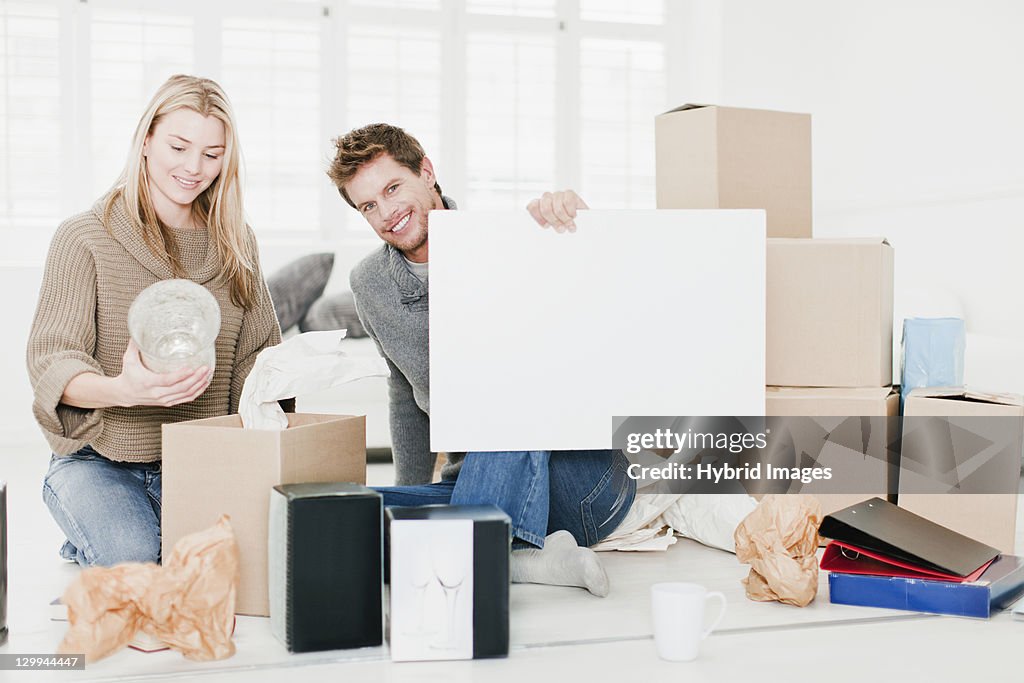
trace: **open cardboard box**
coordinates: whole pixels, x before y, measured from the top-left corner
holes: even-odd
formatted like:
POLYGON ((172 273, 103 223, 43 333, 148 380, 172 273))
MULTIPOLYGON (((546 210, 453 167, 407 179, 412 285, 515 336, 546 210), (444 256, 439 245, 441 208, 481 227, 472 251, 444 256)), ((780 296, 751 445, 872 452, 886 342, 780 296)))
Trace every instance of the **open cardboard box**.
MULTIPOLYGON (((1005 554, 1015 554, 1016 523, 1018 499, 1017 487, 1024 430, 1024 397, 1018 394, 987 393, 959 387, 914 389, 907 397, 904 409, 904 463, 907 459, 907 420, 929 416, 955 418, 959 417, 998 418, 1012 427, 1013 437, 1005 446, 1005 452, 979 465, 972 465, 974 479, 984 476, 1006 482, 1007 493, 994 493, 990 490, 979 491, 972 488, 971 478, 964 479, 958 488, 962 493, 921 493, 909 480, 911 473, 905 464, 900 476, 899 506, 960 533, 997 548, 1005 554)), ((968 457, 973 453, 969 449, 953 453, 957 457, 968 457)), ((933 442, 927 450, 937 454, 939 450, 933 442)), ((965 463, 956 462, 959 470, 965 463)))
MULTIPOLYGON (((842 388, 766 387, 766 416, 826 416, 837 417, 869 416, 896 418, 899 408, 899 394, 892 386, 842 388)), ((894 488, 898 463, 892 461, 887 468, 879 463, 878 476, 871 489, 855 493, 820 493, 814 494, 822 506, 822 514, 826 515, 877 495, 885 498, 888 491, 894 488)), ((870 446, 874 452, 884 452, 894 434, 873 434, 870 446)), ((865 461, 857 457, 852 466, 865 461)))
POLYGON ((222 514, 228 514, 239 545, 240 557, 240 578, 236 604, 237 614, 269 616, 267 543, 269 500, 272 487, 281 484, 335 482, 366 483, 365 416, 310 414, 288 414, 289 428, 281 431, 243 429, 240 416, 232 415, 163 425, 162 482, 162 555, 167 557, 180 537, 213 525, 222 514))

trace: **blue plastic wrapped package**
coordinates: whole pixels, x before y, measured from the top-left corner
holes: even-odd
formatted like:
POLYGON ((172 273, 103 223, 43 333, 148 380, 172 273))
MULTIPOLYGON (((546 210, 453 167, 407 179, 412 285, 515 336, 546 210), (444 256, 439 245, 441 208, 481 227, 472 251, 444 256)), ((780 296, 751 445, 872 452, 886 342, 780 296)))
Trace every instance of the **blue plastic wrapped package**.
POLYGON ((904 320, 902 342, 901 411, 907 395, 913 388, 928 387, 961 386, 963 382, 965 344, 965 322, 959 318, 909 318, 904 320))

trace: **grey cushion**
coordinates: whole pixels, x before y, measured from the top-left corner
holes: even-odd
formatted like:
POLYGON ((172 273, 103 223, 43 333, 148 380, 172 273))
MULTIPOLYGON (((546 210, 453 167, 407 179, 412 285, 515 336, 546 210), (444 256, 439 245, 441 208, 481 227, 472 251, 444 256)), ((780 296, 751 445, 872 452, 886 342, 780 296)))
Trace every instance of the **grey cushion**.
POLYGON ((334 253, 320 253, 304 256, 286 265, 267 277, 267 283, 282 332, 286 331, 299 322, 313 303, 322 295, 330 276, 334 260, 334 253))
POLYGON ((305 316, 299 323, 299 328, 301 332, 348 329, 347 338, 356 338, 368 336, 357 316, 353 295, 350 291, 323 297, 312 304, 305 316))

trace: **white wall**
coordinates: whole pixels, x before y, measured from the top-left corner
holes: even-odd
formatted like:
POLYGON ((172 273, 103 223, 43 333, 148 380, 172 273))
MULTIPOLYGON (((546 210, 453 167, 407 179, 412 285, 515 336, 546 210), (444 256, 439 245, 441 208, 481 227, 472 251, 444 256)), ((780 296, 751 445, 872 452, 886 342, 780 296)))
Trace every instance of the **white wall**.
POLYGON ((1020 305, 1019 261, 1024 253, 1024 46, 1024 4, 1006 0, 861 0, 853 3, 834 0, 721 0, 720 100, 721 104, 811 112, 813 124, 814 235, 818 237, 885 235, 896 249, 896 317, 962 311, 969 331, 966 380, 997 390, 1024 391, 1024 306, 1020 305))
MULTIPOLYGON (((810 112, 813 116, 815 224, 816 236, 886 235, 896 249, 896 305, 898 314, 964 313, 968 328, 967 380, 998 390, 1024 390, 1024 314, 1019 298, 1018 262, 1024 254, 1024 89, 1020 85, 1024 62, 1024 4, 1008 0, 771 0, 689 0, 683 7, 688 20, 682 48, 691 60, 681 78, 670 83, 670 99, 810 112)), ((6 294, 10 326, 0 345, 0 368, 6 389, 0 395, 0 438, 14 429, 31 434, 30 394, 24 367, 25 340, 38 288, 40 268, 0 266, 0 290, 6 294)), ((345 289, 349 267, 378 242, 368 234, 366 243, 338 255, 329 291, 345 289)), ((300 254, 295 248, 271 243, 260 247, 267 273, 300 254)))

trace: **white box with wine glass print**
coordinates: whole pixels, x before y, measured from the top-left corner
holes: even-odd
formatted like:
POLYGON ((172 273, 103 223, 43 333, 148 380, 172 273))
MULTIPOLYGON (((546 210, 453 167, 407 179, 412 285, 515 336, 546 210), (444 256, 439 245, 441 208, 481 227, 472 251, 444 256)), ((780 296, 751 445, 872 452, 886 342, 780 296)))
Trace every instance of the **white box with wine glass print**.
POLYGON ((390 585, 388 632, 391 656, 394 661, 451 660, 507 656, 509 637, 508 617, 510 520, 497 506, 443 506, 389 508, 385 513, 390 559, 390 585))

